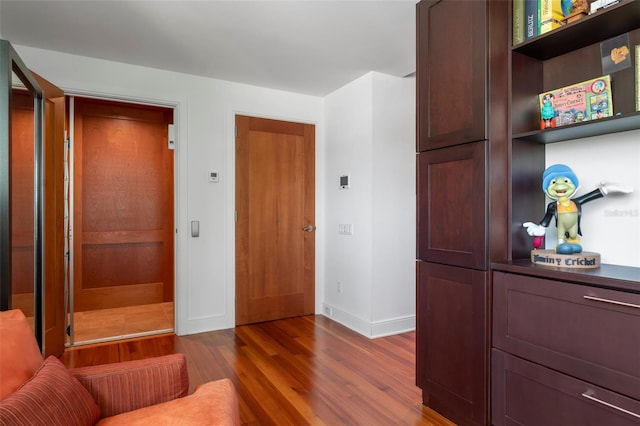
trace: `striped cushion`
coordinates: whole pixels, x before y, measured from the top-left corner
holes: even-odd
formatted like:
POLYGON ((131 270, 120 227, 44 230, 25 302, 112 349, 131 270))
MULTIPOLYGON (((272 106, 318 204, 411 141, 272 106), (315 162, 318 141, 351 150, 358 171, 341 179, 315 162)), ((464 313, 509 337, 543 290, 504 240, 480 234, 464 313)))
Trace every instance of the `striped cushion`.
POLYGON ((189 388, 189 381, 185 355, 179 353, 159 357, 86 367, 76 368, 69 371, 82 383, 101 408, 102 416, 107 417, 171 400, 187 395, 189 388))
POLYGON ((22 311, 16 309, 0 312, 0 400, 13 393, 26 381, 31 378, 44 361, 35 338, 34 332, 22 311))
POLYGON ((31 379, 26 382, 14 393, 0 401, 0 425, 93 425, 100 417, 100 409, 85 388, 73 377, 56 357, 50 356, 44 362, 31 379))

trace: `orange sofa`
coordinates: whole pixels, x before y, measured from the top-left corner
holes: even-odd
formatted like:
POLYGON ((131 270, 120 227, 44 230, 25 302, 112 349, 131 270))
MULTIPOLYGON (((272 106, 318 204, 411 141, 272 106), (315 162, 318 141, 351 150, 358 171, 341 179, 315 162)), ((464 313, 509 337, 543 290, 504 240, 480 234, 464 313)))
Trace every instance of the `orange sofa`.
POLYGON ((237 397, 233 384, 228 378, 199 385, 192 394, 187 395, 189 386, 186 359, 182 353, 147 359, 79 368, 68 369, 54 356, 43 359, 27 320, 20 310, 0 311, 0 425, 154 425, 240 425, 237 397))

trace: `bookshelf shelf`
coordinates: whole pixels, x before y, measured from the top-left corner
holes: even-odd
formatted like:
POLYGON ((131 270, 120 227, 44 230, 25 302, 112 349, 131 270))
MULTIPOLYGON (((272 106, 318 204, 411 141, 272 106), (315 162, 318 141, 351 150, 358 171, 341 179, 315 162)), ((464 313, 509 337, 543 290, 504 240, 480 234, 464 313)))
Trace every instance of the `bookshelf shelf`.
POLYGON ((568 125, 552 129, 534 131, 516 134, 512 135, 514 139, 545 144, 577 139, 594 136, 598 136, 637 129, 640 129, 640 112, 632 114, 627 114, 623 116, 615 116, 587 122, 568 125))
POLYGON ((563 27, 530 39, 513 47, 513 51, 541 60, 548 60, 583 47, 606 40, 637 28, 640 20, 640 0, 624 0, 619 3, 606 8, 563 27))
MULTIPOLYGON (((636 111, 635 73, 632 67, 619 70, 611 74, 613 108, 615 116, 540 130, 540 108, 537 96, 541 93, 603 76, 601 42, 627 33, 631 49, 640 44, 640 0, 623 0, 618 3, 557 29, 511 47, 510 94, 511 116, 511 185, 512 223, 519 224, 530 219, 530 212, 545 204, 545 197, 538 186, 532 187, 529 182, 537 182, 545 167, 546 145, 561 142, 596 137, 602 140, 597 143, 606 144, 607 135, 640 129, 640 111, 636 111)), ((530 240, 522 235, 521 228, 511 233, 511 259, 528 259, 530 254, 530 240)))

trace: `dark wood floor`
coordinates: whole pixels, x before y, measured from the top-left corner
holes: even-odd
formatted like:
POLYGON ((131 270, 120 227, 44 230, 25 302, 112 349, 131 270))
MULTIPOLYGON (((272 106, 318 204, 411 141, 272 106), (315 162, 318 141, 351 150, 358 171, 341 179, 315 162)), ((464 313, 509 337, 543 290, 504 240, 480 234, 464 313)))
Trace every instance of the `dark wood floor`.
POLYGON ((69 367, 115 362, 181 352, 187 356, 191 390, 201 383, 225 377, 231 378, 238 391, 241 420, 246 425, 451 425, 453 424, 422 405, 420 391, 415 385, 415 332, 370 340, 323 316, 306 316, 239 327, 234 329, 184 336, 167 335, 86 347, 68 349, 60 359, 69 367))

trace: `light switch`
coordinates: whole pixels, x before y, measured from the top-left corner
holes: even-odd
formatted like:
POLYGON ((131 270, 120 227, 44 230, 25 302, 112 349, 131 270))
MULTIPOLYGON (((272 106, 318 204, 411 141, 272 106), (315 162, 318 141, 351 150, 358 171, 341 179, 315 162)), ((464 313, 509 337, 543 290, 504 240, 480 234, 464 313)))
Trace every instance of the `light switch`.
POLYGON ((353 233, 353 224, 339 224, 339 234, 342 235, 352 235, 353 233))
POLYGON ((191 224, 191 236, 194 237, 199 237, 199 221, 192 221, 191 224))

